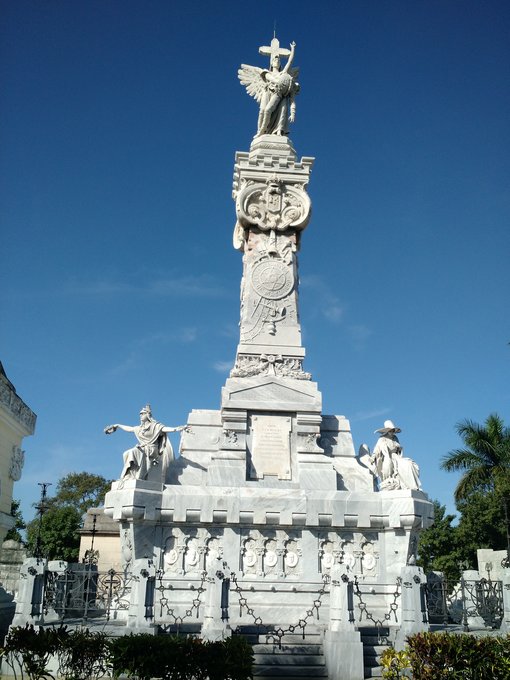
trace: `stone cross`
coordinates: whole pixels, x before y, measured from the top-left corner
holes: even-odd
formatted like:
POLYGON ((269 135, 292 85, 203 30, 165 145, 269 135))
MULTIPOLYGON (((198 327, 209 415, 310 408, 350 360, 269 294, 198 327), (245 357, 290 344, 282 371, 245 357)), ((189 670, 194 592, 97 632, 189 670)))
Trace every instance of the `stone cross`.
POLYGON ((280 44, 278 39, 275 36, 271 41, 271 46, 263 46, 259 47, 259 53, 266 56, 269 56, 270 60, 270 64, 275 56, 284 57, 290 55, 290 50, 284 48, 280 48, 280 44))

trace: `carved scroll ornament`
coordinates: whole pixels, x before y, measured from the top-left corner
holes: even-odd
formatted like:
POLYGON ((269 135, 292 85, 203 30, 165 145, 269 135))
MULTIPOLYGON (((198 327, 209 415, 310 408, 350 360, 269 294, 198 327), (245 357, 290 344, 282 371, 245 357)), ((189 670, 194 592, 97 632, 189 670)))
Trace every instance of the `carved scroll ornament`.
POLYGON ((304 190, 298 187, 285 185, 281 180, 274 176, 265 183, 259 183, 247 184, 238 194, 236 198, 236 207, 238 222, 245 228, 256 226, 263 231, 276 231, 281 232, 288 229, 303 230, 307 225, 310 217, 311 201, 304 190))

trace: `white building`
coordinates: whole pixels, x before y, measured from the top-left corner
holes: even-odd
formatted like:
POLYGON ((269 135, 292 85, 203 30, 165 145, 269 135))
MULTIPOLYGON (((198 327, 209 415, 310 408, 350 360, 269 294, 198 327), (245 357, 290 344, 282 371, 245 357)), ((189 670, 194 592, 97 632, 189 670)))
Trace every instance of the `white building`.
POLYGON ((11 515, 11 508, 14 482, 20 480, 24 461, 24 452, 21 447, 23 438, 34 433, 36 420, 36 416, 18 395, 14 386, 7 377, 1 362, 0 363, 0 545, 4 540, 5 536, 14 523, 14 519, 11 515))

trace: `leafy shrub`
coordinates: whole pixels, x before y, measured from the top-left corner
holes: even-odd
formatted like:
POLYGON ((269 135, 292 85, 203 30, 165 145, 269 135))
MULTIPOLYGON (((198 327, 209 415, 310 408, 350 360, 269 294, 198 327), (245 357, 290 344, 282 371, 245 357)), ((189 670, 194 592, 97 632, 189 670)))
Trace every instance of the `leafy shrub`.
POLYGON ((221 642, 211 642, 202 644, 202 668, 204 669, 205 675, 210 680, 250 680, 252 676, 253 653, 251 645, 241 636, 233 636, 221 642))
POLYGON ((236 636, 219 642, 208 642, 195 638, 133 634, 109 640, 105 633, 93 633, 87 630, 70 631, 65 627, 36 629, 32 626, 11 629, 4 647, 0 649, 0 658, 4 658, 15 674, 19 665, 22 677, 26 675, 29 680, 54 680, 54 676, 47 670, 50 658, 55 655, 58 660, 58 673, 65 680, 85 680, 106 675, 111 672, 115 676, 125 673, 140 680, 148 680, 155 677, 167 680, 250 680, 253 659, 252 648, 244 638, 236 636))
POLYGON ((109 669, 110 645, 107 635, 101 632, 93 633, 88 630, 77 630, 65 635, 61 635, 57 652, 59 667, 59 675, 66 680, 84 680, 88 678, 105 676, 109 669))
POLYGON ((111 640, 110 644, 112 669, 115 676, 125 673, 130 676, 135 676, 142 680, 149 680, 154 677, 170 680, 230 680, 250 680, 253 659, 252 648, 244 638, 232 637, 220 642, 209 642, 198 639, 178 636, 153 636, 149 634, 132 634, 111 640))
POLYGON ((22 678, 27 675, 30 680, 38 680, 54 677, 47 669, 48 663, 52 655, 56 653, 60 643, 61 636, 66 634, 66 628, 56 629, 51 628, 36 630, 33 625, 28 624, 24 627, 17 627, 11 628, 6 638, 2 652, 2 656, 11 668, 15 677, 19 668, 22 678))
POLYGON ((407 671, 411 669, 409 655, 407 650, 397 651, 392 647, 386 648, 381 656, 381 665, 383 669, 383 678, 386 680, 400 680, 409 677, 407 671))
POLYGON ((489 680, 508 680, 510 676, 510 636, 500 637, 476 637, 464 634, 436 633, 419 633, 408 638, 408 652, 414 680, 489 680))

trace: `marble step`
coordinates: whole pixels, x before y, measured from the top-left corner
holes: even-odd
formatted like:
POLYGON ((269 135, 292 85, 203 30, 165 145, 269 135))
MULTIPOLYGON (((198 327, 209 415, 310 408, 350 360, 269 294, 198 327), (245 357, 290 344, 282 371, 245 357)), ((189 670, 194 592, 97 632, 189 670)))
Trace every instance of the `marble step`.
POLYGON ((257 637, 263 641, 253 645, 254 660, 253 673, 253 678, 259 680, 274 680, 278 679, 293 680, 298 680, 318 678, 327 678, 327 671, 325 665, 325 660, 322 650, 321 637, 318 633, 314 635, 309 635, 303 640, 301 635, 291 634, 283 636, 281 648, 273 642, 265 642, 265 634, 257 637))
POLYGON ((273 678, 285 678, 285 680, 298 680, 317 678, 327 678, 328 676, 325 666, 319 666, 315 665, 309 666, 297 666, 293 665, 287 666, 278 666, 264 665, 260 666, 254 665, 253 670, 253 678, 260 680, 273 680, 273 678))
POLYGON ((254 662, 256 666, 311 666, 325 666, 325 661, 323 655, 283 654, 260 654, 255 651, 254 654, 255 659, 254 662))
POLYGON ((304 638, 301 632, 291 633, 286 633, 280 638, 269 633, 259 632, 260 633, 244 634, 244 637, 253 644, 261 643, 266 644, 274 644, 278 647, 278 641, 281 641, 282 645, 286 643, 294 645, 295 644, 322 644, 323 636, 321 633, 314 633, 306 634, 304 638))
POLYGON ((305 642, 303 643, 298 643, 291 645, 283 644, 280 649, 277 644, 269 643, 261 643, 254 645, 254 651, 257 653, 266 654, 270 654, 274 653, 283 654, 298 655, 302 654, 307 655, 322 655, 322 645, 319 643, 309 643, 305 642))
POLYGON ((379 628, 359 628, 363 646, 364 668, 364 679, 377 678, 382 678, 382 668, 380 665, 380 656, 388 646, 384 641, 389 637, 390 631, 388 628, 379 628))

